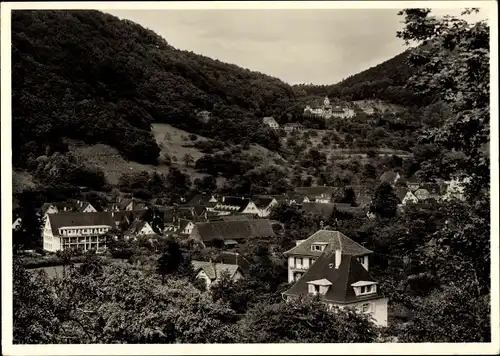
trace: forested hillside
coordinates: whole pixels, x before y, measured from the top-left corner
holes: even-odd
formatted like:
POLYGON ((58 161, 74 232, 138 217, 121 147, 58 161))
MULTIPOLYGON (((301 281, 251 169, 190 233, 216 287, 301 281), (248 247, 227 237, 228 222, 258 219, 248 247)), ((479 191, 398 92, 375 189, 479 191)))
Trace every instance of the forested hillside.
POLYGON ((428 104, 432 102, 433 98, 425 97, 416 95, 414 91, 406 86, 408 81, 418 70, 414 67, 409 65, 409 56, 412 51, 408 50, 378 65, 351 76, 334 85, 325 85, 321 86, 313 85, 298 85, 294 87, 298 95, 317 95, 335 97, 348 101, 375 99, 380 99, 395 104, 406 106, 420 106, 428 104))
POLYGON ((14 11, 12 15, 13 164, 23 168, 31 159, 57 151, 65 151, 63 137, 81 140, 89 144, 104 143, 116 147, 125 158, 143 163, 156 163, 160 150, 151 133, 150 125, 154 122, 171 124, 182 129, 216 139, 257 142, 272 147, 280 144, 277 137, 259 127, 261 115, 269 115, 279 111, 295 98, 291 87, 278 79, 269 76, 188 52, 175 49, 155 33, 136 24, 98 11, 14 11), (196 110, 210 110, 215 118, 206 125, 196 119, 196 110))

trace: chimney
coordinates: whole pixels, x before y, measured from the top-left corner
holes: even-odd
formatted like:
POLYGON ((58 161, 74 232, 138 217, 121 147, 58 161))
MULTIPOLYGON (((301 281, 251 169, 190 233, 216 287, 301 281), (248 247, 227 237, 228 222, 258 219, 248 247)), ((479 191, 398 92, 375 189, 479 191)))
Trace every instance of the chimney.
POLYGON ((335 252, 335 269, 338 269, 341 263, 341 259, 342 251, 340 249, 336 249, 335 252))

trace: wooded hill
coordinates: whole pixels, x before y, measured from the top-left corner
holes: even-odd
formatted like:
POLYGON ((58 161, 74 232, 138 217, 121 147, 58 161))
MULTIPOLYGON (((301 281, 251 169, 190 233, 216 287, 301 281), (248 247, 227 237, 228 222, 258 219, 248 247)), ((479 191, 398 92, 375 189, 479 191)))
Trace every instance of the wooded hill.
POLYGON ((411 51, 410 49, 382 63, 347 78, 333 85, 297 85, 293 87, 298 95, 316 95, 334 97, 349 101, 377 99, 400 105, 409 107, 416 106, 424 106, 430 104, 435 98, 417 96, 412 90, 405 87, 408 81, 417 71, 417 69, 409 65, 408 61, 411 51))
POLYGON ((153 32, 137 24, 97 11, 66 11, 14 11, 12 15, 12 54, 13 164, 21 168, 31 159, 57 151, 64 151, 63 137, 81 140, 89 144, 104 143, 117 148, 128 159, 144 163, 156 163, 160 150, 151 133, 150 125, 154 122, 167 123, 190 132, 196 132, 212 138, 227 140, 245 140, 271 146, 276 145, 278 138, 258 128, 262 115, 269 115, 279 111, 295 98, 291 86, 276 78, 186 51, 177 50, 153 32), (209 110, 217 119, 205 126, 196 119, 196 110, 209 110))

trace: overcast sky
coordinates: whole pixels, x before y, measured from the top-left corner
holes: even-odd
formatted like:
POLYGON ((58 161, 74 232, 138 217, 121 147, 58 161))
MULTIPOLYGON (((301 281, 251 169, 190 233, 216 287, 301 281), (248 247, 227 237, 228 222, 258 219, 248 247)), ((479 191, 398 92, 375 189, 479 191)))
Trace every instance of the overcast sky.
MULTIPOLYGON (((321 10, 124 10, 105 11, 121 18, 126 18, 154 31, 161 36, 171 45, 177 48, 190 51, 277 77, 291 84, 305 83, 324 84, 332 84, 386 60, 405 50, 404 42, 396 37, 396 32, 402 28, 401 17, 397 15, 398 9, 325 9, 321 10)), ((432 11, 437 15, 460 15, 461 9, 439 9, 432 11)))

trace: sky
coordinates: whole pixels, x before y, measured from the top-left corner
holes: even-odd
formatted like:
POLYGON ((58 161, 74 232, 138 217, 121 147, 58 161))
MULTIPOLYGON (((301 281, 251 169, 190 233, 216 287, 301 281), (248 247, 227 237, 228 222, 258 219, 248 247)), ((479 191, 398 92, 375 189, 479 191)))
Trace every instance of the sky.
MULTIPOLYGON (((334 84, 349 76, 381 63, 406 50, 404 42, 396 37, 396 32, 402 28, 402 17, 397 15, 398 9, 365 9, 237 10, 213 10, 119 10, 105 11, 122 19, 128 19, 154 31, 165 39, 171 45, 179 49, 187 50, 277 77, 290 84, 309 83, 318 84, 334 84)), ((433 9, 435 16, 451 15, 460 15, 461 9, 433 9)))

